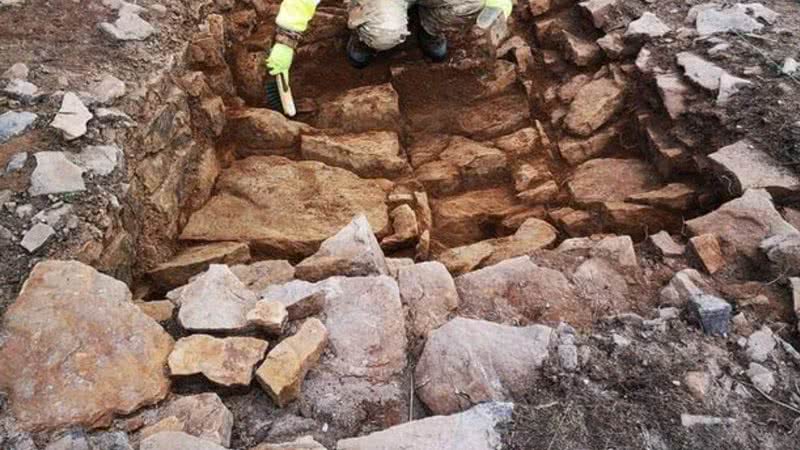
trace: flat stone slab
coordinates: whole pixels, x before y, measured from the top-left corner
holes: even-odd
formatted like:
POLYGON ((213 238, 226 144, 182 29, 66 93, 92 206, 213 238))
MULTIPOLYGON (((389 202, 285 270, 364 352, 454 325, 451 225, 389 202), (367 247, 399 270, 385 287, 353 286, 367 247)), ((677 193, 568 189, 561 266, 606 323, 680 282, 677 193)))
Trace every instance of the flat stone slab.
POLYGON ((250 327, 246 316, 249 311, 255 307, 257 300, 256 294, 246 288, 236 276, 224 265, 212 264, 207 271, 182 289, 176 302, 180 307, 177 320, 184 329, 194 331, 223 332, 232 332, 244 330, 250 327))
POLYGON ((413 421, 360 437, 341 440, 337 443, 337 450, 367 450, 400 448, 397 443, 401 443, 403 450, 424 450, 458 448, 473 450, 495 450, 501 448, 503 443, 500 427, 512 421, 513 403, 491 402, 478 405, 464 412, 447 416, 436 416, 413 421))
POLYGON ((395 132, 378 131, 358 134, 350 134, 329 136, 321 135, 306 135, 301 138, 301 154, 304 159, 316 160, 335 167, 340 167, 351 171, 362 177, 373 178, 393 178, 411 169, 409 165, 402 155, 399 138, 395 132))
POLYGON ((307 256, 313 253, 323 240, 333 235, 350 222, 355 214, 364 213, 378 237, 387 234, 389 226, 388 210, 385 202, 386 194, 378 182, 360 178, 346 170, 311 161, 294 162, 285 158, 272 156, 264 157, 255 156, 234 162, 231 167, 222 172, 216 183, 217 193, 198 211, 191 216, 181 235, 183 240, 250 242, 252 248, 268 253, 273 257, 290 257, 307 256))
POLYGON ((225 386, 248 386, 252 379, 254 366, 265 356, 269 342, 264 340, 247 337, 240 337, 216 338, 208 335, 196 334, 181 339, 177 341, 168 361, 171 375, 178 376, 201 374, 213 382, 225 386))
POLYGON ((9 395, 10 410, 25 429, 48 430, 71 426, 96 427, 108 424, 115 414, 129 414, 142 406, 155 403, 167 395, 170 383, 164 368, 174 341, 156 322, 142 312, 131 300, 131 294, 126 285, 81 263, 47 260, 35 266, 16 301, 6 311, 2 327, 4 337, 0 351, 0 358, 4 363, 0 375, 0 386, 4 386, 9 395))
POLYGON ((767 23, 772 23, 779 17, 777 13, 759 3, 736 3, 724 8, 720 5, 715 3, 707 3, 693 7, 689 13, 689 19, 694 20, 698 33, 702 36, 733 31, 745 33, 749 33, 761 30, 764 26, 760 19, 767 23))
POLYGON ((600 79, 592 81, 581 87, 576 95, 575 100, 571 103, 564 122, 568 131, 579 136, 588 137, 603 125, 622 108, 624 100, 624 91, 611 79, 600 79))
POLYGON ((164 431, 150 436, 142 441, 140 445, 140 450, 227 450, 226 448, 207 440, 198 438, 184 432, 170 431, 164 431))
POLYGON ((647 192, 659 187, 658 175, 652 166, 646 162, 636 159, 603 158, 588 161, 580 165, 571 176, 567 184, 568 188, 576 202, 583 204, 616 201, 623 201, 630 196, 647 192))
POLYGON ((28 191, 32 196, 84 191, 86 188, 83 179, 83 169, 71 162, 63 152, 49 151, 35 153, 36 167, 31 175, 31 185, 28 191))
POLYGON ((27 112, 8 111, 0 115, 0 143, 2 143, 13 137, 22 133, 28 129, 38 117, 35 113, 27 112))
POLYGON ((450 414, 467 409, 473 404, 485 401, 506 401, 527 391, 538 377, 538 370, 548 358, 551 342, 556 337, 552 328, 541 325, 522 327, 507 326, 485 321, 460 318, 455 318, 432 333, 428 340, 416 368, 415 375, 418 384, 417 395, 434 414, 450 414))
POLYGON ((183 424, 181 429, 192 436, 227 447, 230 446, 234 418, 231 412, 216 393, 204 393, 179 397, 167 404, 159 413, 162 420, 172 417, 183 424))
POLYGON ((76 94, 72 92, 66 92, 63 97, 61 107, 50 126, 61 131, 65 140, 74 140, 84 135, 87 131, 87 123, 93 118, 93 114, 88 110, 84 104, 76 94))
POLYGON ((717 170, 724 175, 728 175, 734 182, 733 188, 736 194, 741 195, 745 190, 753 188, 764 188, 774 195, 800 191, 800 177, 788 166, 781 164, 762 150, 754 147, 748 140, 743 140, 722 148, 708 156, 716 164, 717 170))
POLYGON ((168 289, 177 287, 187 283, 191 277, 206 270, 212 264, 233 264, 244 263, 250 260, 250 252, 247 244, 238 242, 218 242, 185 249, 166 262, 160 264, 147 273, 158 284, 168 289))

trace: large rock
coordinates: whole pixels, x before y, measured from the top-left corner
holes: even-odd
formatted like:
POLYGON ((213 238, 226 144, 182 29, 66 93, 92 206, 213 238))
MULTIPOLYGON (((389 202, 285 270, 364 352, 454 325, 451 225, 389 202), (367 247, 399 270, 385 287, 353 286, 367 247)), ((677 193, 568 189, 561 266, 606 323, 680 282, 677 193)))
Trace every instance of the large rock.
POLYGON ((549 356, 550 346, 555 337, 552 328, 540 325, 514 327, 478 320, 456 318, 435 331, 430 336, 415 371, 415 379, 418 385, 417 395, 434 414, 449 414, 467 409, 473 404, 486 401, 502 401, 519 397, 529 390, 538 377, 538 370, 549 356))
POLYGON ((51 429, 70 426, 96 427, 108 424, 115 414, 128 414, 143 406, 157 402, 168 394, 170 382, 163 370, 174 341, 157 323, 140 311, 131 300, 131 294, 126 285, 79 262, 45 261, 36 265, 24 285, 15 303, 10 306, 4 316, 2 346, 0 350, 0 384, 9 395, 11 411, 23 427, 30 429, 51 429))
POLYGON ((255 292, 259 292, 273 284, 279 284, 288 282, 294 279, 295 271, 294 267, 286 260, 265 260, 246 265, 240 264, 232 266, 231 270, 247 287, 255 292))
POLYGON ((473 450, 495 450, 503 447, 502 428, 512 420, 513 403, 488 402, 478 405, 464 412, 447 416, 436 416, 413 421, 365 436, 341 440, 337 444, 337 450, 367 450, 386 449, 423 450, 457 448, 473 450))
POLYGON ((688 229, 692 235, 716 234, 724 244, 730 245, 738 252, 748 257, 754 258, 758 256, 758 249, 761 241, 767 237, 783 233, 795 234, 800 232, 782 218, 772 203, 772 198, 766 190, 758 189, 751 189, 746 191, 742 197, 729 201, 713 212, 686 222, 688 229))
POLYGON ((246 288, 227 266, 223 265, 212 264, 207 271, 182 289, 176 302, 181 306, 178 315, 178 321, 184 329, 192 331, 225 332, 235 332, 248 328, 247 314, 255 305, 257 301, 257 295, 246 288))
POLYGON ((227 450, 226 448, 207 440, 198 438, 183 432, 173 431, 164 431, 150 436, 142 441, 139 448, 141 450, 227 450))
POLYGON ((574 100, 570 105, 569 110, 565 118, 565 125, 568 131, 577 135, 587 137, 603 125, 622 108, 624 101, 624 91, 611 79, 598 79, 588 83, 579 90, 574 100))
POLYGON ((471 271, 478 267, 492 255, 494 251, 494 245, 492 240, 484 240, 476 243, 449 249, 443 252, 437 256, 437 260, 441 262, 453 275, 460 275, 471 271))
POLYGON ((417 264, 399 268, 397 279, 402 300, 410 312, 410 330, 417 337, 426 338, 431 331, 446 323, 450 316, 458 308, 459 299, 453 279, 445 266, 438 262, 425 262, 417 264))
POLYGON ((196 334, 178 340, 168 360, 171 375, 180 376, 202 374, 211 381, 224 386, 248 386, 252 379, 254 366, 264 357, 269 343, 263 340, 247 337, 230 337, 222 339, 213 337, 208 335, 196 334))
POLYGON ((256 376, 259 382, 276 404, 281 408, 296 399, 300 392, 302 385, 307 373, 318 361, 328 341, 328 332, 324 325, 317 318, 312 318, 303 323, 297 333, 290 337, 285 339, 269 352, 267 358, 257 371, 256 376))
POLYGON ((485 228, 501 221, 504 217, 526 209, 516 201, 515 195, 507 189, 501 188, 495 188, 468 192, 460 195, 434 200, 432 209, 433 213, 433 221, 436 225, 433 231, 432 238, 450 247, 464 245, 483 239, 485 235, 485 228))
POLYGON ((614 201, 623 201, 628 197, 655 189, 658 185, 658 175, 648 163, 637 159, 624 159, 606 158, 590 160, 580 165, 569 179, 567 185, 576 202, 583 204, 614 201))
POLYGON ((317 281, 337 275, 348 276, 387 275, 388 271, 384 255, 367 219, 363 214, 359 214, 345 227, 332 237, 324 241, 317 252, 304 260, 295 267, 296 276, 301 279, 312 281, 317 281))
POLYGON ((460 314, 505 323, 520 323, 525 324, 544 321, 557 321, 565 317, 577 323, 590 320, 591 313, 583 302, 576 296, 573 287, 561 272, 535 265, 529 257, 522 256, 457 277, 455 282, 461 300, 460 314))
POLYGON ((408 162, 403 158, 398 135, 393 132, 378 131, 358 134, 349 134, 325 136, 306 135, 301 138, 301 156, 305 159, 317 160, 332 166, 347 169, 362 177, 369 178, 394 178, 411 169, 408 162))
POLYGON ((787 166, 781 164, 765 152, 752 146, 748 140, 742 140, 728 146, 724 147, 708 156, 714 162, 721 175, 726 176, 734 183, 731 187, 736 195, 741 195, 745 190, 753 188, 764 188, 774 195, 800 191, 800 177, 787 166))
POLYGON ((352 132, 357 132, 373 130, 398 130, 400 125, 399 96, 390 83, 380 85, 357 88, 346 92, 334 99, 320 106, 316 124, 321 128, 329 128, 352 132))
POLYGON ((204 393, 180 397, 172 401, 160 411, 159 416, 163 419, 173 417, 183 424, 182 430, 191 435, 229 448, 234 420, 233 414, 223 403, 217 393, 204 393))
POLYGON ((293 153, 300 143, 300 135, 311 130, 308 125, 290 120, 281 113, 267 109, 257 108, 247 108, 228 114, 228 126, 230 138, 237 146, 236 152, 241 155, 284 155, 293 153))
POLYGON ((296 320, 320 313, 323 309, 328 296, 334 294, 325 283, 312 283, 302 280, 294 280, 287 283, 271 285, 262 291, 260 295, 262 299, 270 301, 277 301, 281 303, 286 307, 289 320, 296 320))
POLYGON ((507 156, 503 151, 459 136, 452 136, 444 139, 445 144, 438 153, 435 159, 431 158, 431 162, 419 163, 420 160, 428 160, 419 154, 415 155, 418 163, 415 172, 416 178, 425 186, 427 191, 437 194, 445 194, 455 192, 466 188, 484 186, 496 183, 508 177, 507 156))
POLYGON ((770 237, 760 243, 760 248, 774 266, 776 274, 781 274, 785 276, 800 276, 800 234, 796 233, 790 234, 783 234, 770 237))
POLYGON ((250 242, 253 250, 267 253, 274 257, 290 257, 307 256, 314 252, 321 242, 337 232, 351 221, 353 216, 362 213, 366 215, 373 230, 380 236, 386 235, 389 224, 385 192, 377 181, 362 179, 345 170, 310 161, 295 162, 279 157, 251 157, 234 162, 231 167, 223 171, 217 182, 217 193, 198 211, 191 216, 181 235, 181 239, 213 241, 229 240, 250 242))
POLYGON ((489 258, 481 262, 481 266, 489 266, 505 260, 529 254, 540 249, 549 247, 558 239, 558 232, 553 226, 541 219, 531 218, 526 220, 512 236, 493 240, 494 250, 489 258))
POLYGON ((761 30, 765 25, 761 22, 772 23, 779 17, 777 13, 759 3, 736 3, 725 7, 716 3, 705 3, 694 7, 690 10, 688 18, 694 19, 697 30, 701 37, 716 33, 734 32, 749 33, 761 30))
POLYGON ((160 264, 147 273, 157 283, 165 289, 171 289, 187 283, 191 277, 206 270, 210 264, 223 264, 230 265, 244 263, 250 260, 250 252, 247 244, 238 242, 219 242, 200 246, 190 247, 182 251, 168 261, 160 264))
POLYGON ((455 128, 458 133, 476 140, 485 140, 497 138, 514 132, 531 125, 530 107, 526 96, 515 93, 477 102, 472 105, 455 112, 455 128))
POLYGON ((325 325, 328 329, 331 353, 324 355, 316 369, 310 373, 303 386, 302 405, 305 415, 334 424, 345 432, 355 434, 364 426, 377 426, 384 428, 401 422, 407 418, 407 390, 401 386, 401 375, 406 367, 406 335, 405 316, 396 282, 388 276, 373 277, 333 278, 317 284, 328 292, 325 310, 325 325))

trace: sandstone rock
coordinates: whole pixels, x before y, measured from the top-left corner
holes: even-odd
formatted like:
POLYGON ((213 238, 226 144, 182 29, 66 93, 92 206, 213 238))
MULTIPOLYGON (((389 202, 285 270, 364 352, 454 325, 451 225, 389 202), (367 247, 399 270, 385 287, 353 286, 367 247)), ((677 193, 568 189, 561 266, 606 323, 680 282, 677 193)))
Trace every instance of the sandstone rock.
POLYGON ((665 231, 661 231, 649 236, 648 239, 651 244, 662 257, 678 257, 683 255, 685 251, 685 246, 679 244, 674 241, 670 234, 665 231))
POLYGON ((769 394, 775 386, 775 379, 773 373, 768 369, 760 364, 751 362, 746 373, 754 386, 764 393, 769 394))
POLYGON ((693 252, 700 261, 707 272, 712 275, 725 265, 725 260, 716 235, 712 234, 704 234, 690 238, 689 242, 693 252))
POLYGON ((357 88, 346 92, 334 99, 320 106, 316 124, 321 128, 339 129, 350 132, 358 132, 374 130, 398 130, 400 123, 399 100, 397 92, 393 89, 392 84, 387 84, 357 88))
POLYGON ((640 18, 629 23, 628 27, 625 32, 625 38, 639 41, 643 41, 664 36, 671 31, 671 28, 662 21, 654 14, 650 12, 645 12, 640 18))
POLYGON ((728 177, 734 183, 731 187, 736 195, 740 195, 749 188, 764 188, 774 195, 778 195, 783 193, 800 191, 800 178, 788 167, 781 164, 765 152, 753 147, 748 140, 742 140, 728 146, 724 147, 708 156, 715 164, 720 174, 728 177))
POLYGON ((601 156, 618 136, 618 131, 614 128, 609 128, 598 133, 587 139, 579 139, 566 137, 558 142, 559 150, 561 157, 571 165, 577 165, 594 158, 601 156))
POLYGON ((143 440, 140 445, 140 450, 226 450, 226 448, 207 440, 198 438, 183 432, 169 431, 164 431, 153 435, 143 440))
POLYGON ((367 219, 363 214, 359 214, 345 227, 336 234, 322 243, 318 251, 313 255, 305 259, 295 267, 296 276, 301 279, 312 281, 317 281, 337 275, 346 276, 359 276, 388 274, 388 270, 383 253, 367 219))
POLYGON ((587 137, 603 125, 620 110, 624 102, 624 91, 611 79, 598 79, 588 83, 579 90, 575 100, 571 103, 564 123, 568 131, 577 135, 587 137))
MULTIPOLYGON (((184 424, 184 432, 201 439, 205 442, 210 442, 224 446, 229 448, 234 418, 233 415, 223 403, 216 393, 204 393, 200 394, 180 397, 168 404, 160 413, 160 418, 175 417, 184 424)), ((187 449, 195 450, 197 447, 188 447, 187 449)), ((155 448, 160 450, 161 446, 155 448)))
POLYGON ((35 153, 36 163, 36 167, 31 175, 31 185, 28 191, 30 195, 34 196, 52 194, 83 191, 86 189, 83 179, 83 171, 81 168, 69 161, 63 152, 47 151, 35 153))
POLYGON ((554 337, 553 329, 545 326, 512 327, 479 320, 455 318, 431 334, 415 371, 415 378, 418 384, 417 395, 434 414, 449 414, 467 409, 472 404, 487 401, 505 401, 522 395, 538 377, 538 370, 549 356, 549 349, 554 337), (467 394, 466 398, 458 393, 467 394))
POLYGON ((212 264, 222 264, 229 265, 248 262, 250 258, 250 252, 247 244, 238 242, 217 242, 185 249, 168 261, 160 264, 148 272, 149 277, 164 288, 169 289, 186 284, 192 276, 205 271, 212 264))
POLYGON ((746 33, 750 33, 761 29, 765 26, 758 19, 763 20, 768 23, 774 22, 779 14, 758 3, 734 4, 726 8, 714 3, 706 3, 694 7, 689 13, 689 18, 695 17, 694 21, 698 32, 701 36, 732 31, 746 33))
POLYGON ((273 300, 281 302, 286 308, 289 320, 298 320, 318 313, 322 311, 326 302, 328 295, 331 294, 330 290, 324 285, 315 284, 300 280, 295 280, 284 284, 268 286, 261 294, 261 298, 268 300, 273 300))
POLYGON ((407 389, 402 387, 400 378, 406 366, 406 335, 405 318, 396 281, 386 275, 377 277, 333 278, 321 283, 330 292, 325 309, 325 324, 328 330, 332 352, 321 360, 319 366, 306 380, 303 388, 302 407, 318 420, 334 424, 341 429, 353 434, 365 426, 387 427, 407 420, 407 389))
POLYGON ((528 190, 519 193, 517 196, 523 203, 533 206, 547 204, 553 202, 559 194, 559 189, 558 185, 553 179, 540 185, 528 190))
POLYGON ((107 105, 112 103, 117 99, 125 95, 126 91, 125 83, 117 78, 110 74, 105 74, 100 80, 90 85, 89 89, 92 100, 96 103, 103 105, 107 105))
POLYGON ((577 236, 591 234, 597 231, 597 225, 592 215, 588 212, 580 210, 575 210, 571 208, 560 208, 549 213, 560 228, 570 236, 577 236))
POLYGON ((634 194, 628 197, 626 201, 639 204, 652 206, 658 208, 663 208, 681 211, 689 211, 697 207, 699 192, 695 187, 681 183, 671 183, 656 190, 634 194))
POLYGON ((455 312, 459 304, 459 299, 453 279, 445 266, 439 262, 426 262, 399 268, 397 279, 402 302, 410 310, 410 330, 416 337, 427 338, 430 332, 447 322, 448 318, 455 312))
POLYGON ((27 80, 29 73, 29 69, 27 65, 23 63, 19 62, 14 64, 5 71, 0 77, 1 78, 9 80, 18 79, 27 80))
POLYGON ((347 171, 311 161, 295 162, 279 157, 251 157, 233 163, 232 167, 223 171, 217 181, 217 194, 202 208, 191 216, 181 235, 181 239, 214 241, 225 240, 249 241, 253 249, 278 257, 294 257, 311 255, 322 241, 337 232, 351 221, 354 215, 364 213, 378 236, 384 236, 388 227, 388 214, 385 202, 386 194, 379 183, 359 178, 347 171))
POLYGON ((89 442, 86 436, 83 432, 72 432, 63 436, 57 440, 50 443, 44 450, 91 450, 89 442))
POLYGON ((535 186, 538 184, 552 179, 552 174, 544 164, 540 164, 534 165, 525 163, 520 165, 520 167, 515 171, 514 175, 515 189, 519 192, 528 190, 531 186, 535 186))
POLYGON ((232 337, 221 339, 201 334, 197 334, 182 338, 177 341, 168 361, 171 375, 178 376, 201 374, 213 382, 227 387, 234 386, 248 386, 252 380, 253 368, 264 356, 269 343, 263 340, 246 337, 232 337))
POLYGON ((328 136, 322 135, 317 136, 309 135, 301 136, 301 154, 303 158, 320 161, 334 167, 339 167, 349 170, 362 177, 369 178, 395 178, 410 169, 407 161, 402 157, 399 139, 397 134, 393 132, 378 131, 365 133, 328 136))
POLYGON ((443 264, 452 275, 460 275, 471 271, 478 267, 491 256, 495 249, 492 241, 480 241, 476 243, 449 249, 437 256, 437 260, 443 264))
POLYGON ((770 237, 762 241, 759 246, 773 265, 776 273, 790 276, 800 276, 800 234, 794 233, 788 233, 770 237))
POLYGON ((42 223, 38 223, 25 232, 20 244, 29 253, 33 253, 43 246, 55 233, 55 230, 50 226, 42 223))
POLYGON ((565 30, 561 30, 561 45, 565 54, 565 59, 580 67, 590 66, 598 62, 602 57, 602 52, 599 46, 593 41, 579 37, 565 30))
POLYGON ((658 186, 658 176, 650 165, 643 161, 635 159, 621 159, 607 158, 590 160, 580 165, 569 179, 567 186, 576 202, 583 204, 589 204, 599 202, 622 201, 633 195, 650 191, 658 186))
POLYGON ((595 27, 607 31, 610 26, 613 25, 610 20, 611 14, 617 6, 618 0, 588 0, 580 3, 580 6, 588 12, 595 27))
POLYGON ((665 74, 660 74, 656 76, 656 83, 660 97, 670 117, 674 120, 680 117, 683 113, 687 111, 687 97, 690 92, 690 88, 683 82, 678 74, 670 73, 665 74))
POLYGON ((247 313, 247 320, 249 324, 254 326, 271 335, 280 335, 284 328, 288 319, 288 313, 286 307, 281 302, 272 300, 261 300, 256 303, 254 308, 247 313))
POLYGON ((146 439, 148 437, 161 432, 167 431, 184 432, 185 430, 185 424, 181 420, 174 416, 169 416, 151 425, 142 428, 139 432, 139 436, 140 440, 146 439))
POLYGON ((563 241, 557 249, 560 252, 572 252, 578 250, 589 250, 589 255, 593 258, 602 258, 624 267, 634 268, 638 267, 637 257, 634 248, 632 239, 628 236, 615 236, 604 236, 599 239, 591 238, 574 238, 563 241))
POLYGON ((124 161, 124 155, 122 149, 115 145, 101 145, 99 146, 86 146, 80 153, 74 157, 75 162, 89 172, 102 176, 106 176, 112 173, 116 169, 117 165, 124 161))
POLYGON ((13 79, 6 84, 2 91, 4 94, 23 103, 28 104, 32 103, 39 99, 42 95, 36 85, 27 81, 19 79, 13 79))
POLYGON ((250 450, 327 450, 324 446, 316 441, 310 436, 303 436, 291 442, 280 443, 278 444, 264 443, 250 450))
POLYGON ((432 238, 449 247, 469 244, 484 238, 483 226, 497 222, 502 218, 527 208, 522 207, 517 202, 513 193, 501 188, 474 191, 436 200, 433 204, 433 222, 437 225, 433 231, 432 238))
POLYGON ((175 306, 170 300, 161 300, 159 301, 137 302, 136 304, 142 312, 158 322, 165 322, 172 319, 175 306))
POLYGON ((269 285, 286 283, 294 279, 295 271, 293 266, 287 260, 265 260, 246 265, 238 264, 231 267, 231 271, 244 283, 247 288, 255 292, 260 292, 267 288, 269 285))
POLYGON ((602 49, 608 59, 617 60, 635 53, 636 49, 635 47, 626 47, 623 37, 624 34, 622 30, 615 30, 608 33, 604 36, 596 40, 597 45, 602 49))
POLYGON ((284 407, 298 396, 307 373, 318 361, 328 341, 328 332, 325 326, 317 319, 313 318, 307 320, 294 335, 281 341, 277 346, 270 351, 266 359, 256 372, 256 377, 261 385, 279 407, 284 407))
POLYGON ((146 39, 156 32, 151 24, 140 17, 137 10, 125 7, 119 9, 119 15, 116 21, 113 23, 104 22, 100 24, 100 29, 116 40, 121 41, 128 41, 133 40, 140 41, 146 39))
POLYGON ((776 342, 772 332, 768 327, 764 327, 759 330, 754 332, 747 340, 747 345, 745 351, 746 355, 751 361, 760 362, 765 362, 772 351, 776 347, 776 342))
POLYGON ((87 123, 94 117, 74 92, 68 92, 64 94, 61 107, 50 125, 51 126, 61 131, 65 140, 74 140, 84 135, 87 131, 87 123))
POLYGON ((248 327, 246 315, 255 305, 257 300, 256 295, 245 287, 226 265, 211 264, 206 272, 187 285, 183 288, 177 301, 180 307, 177 320, 184 329, 194 331, 225 332, 233 332, 240 331, 248 327))
POLYGON ((0 143, 2 143, 13 137, 22 133, 28 129, 38 117, 36 114, 26 111, 22 112, 8 111, 0 115, 0 143))
POLYGON ((16 301, 5 313, 3 324, 4 337, 0 354, 5 363, 0 370, 0 385, 8 392, 11 411, 21 426, 30 429, 52 429, 69 426, 97 427, 107 424, 115 414, 128 414, 142 406, 154 403, 164 398, 169 390, 169 380, 162 371, 174 341, 158 324, 140 311, 131 301, 131 295, 124 283, 99 273, 90 267, 78 262, 44 261, 35 266, 16 301))
POLYGON ((685 305, 691 296, 703 294, 703 292, 709 290, 710 286, 703 276, 697 271, 693 269, 685 269, 676 273, 670 281, 668 285, 663 288, 660 293, 660 300, 665 304, 681 307, 685 305))
POLYGON ((558 231, 548 223, 542 220, 534 218, 530 218, 525 221, 515 233, 515 234, 509 237, 497 239, 491 241, 494 248, 492 254, 480 263, 481 267, 495 264, 502 261, 529 254, 540 249, 550 247, 558 238, 558 231))
POLYGON ((291 154, 301 141, 301 134, 306 133, 311 129, 308 125, 290 120, 281 113, 267 109, 255 108, 246 108, 228 115, 228 129, 231 130, 230 137, 237 146, 237 152, 241 155, 251 155, 255 154, 270 155, 280 155, 291 154))
POLYGON ((708 392, 711 388, 711 380, 708 373, 701 371, 688 371, 685 376, 685 383, 691 395, 701 402, 705 400, 708 392))
POLYGON ((641 238, 651 232, 665 230, 676 232, 682 228, 682 216, 677 213, 649 206, 623 202, 605 202, 601 206, 606 223, 610 223, 615 231, 641 238))
POLYGON ((393 234, 384 238, 381 242, 381 247, 391 249, 401 247, 411 243, 419 237, 419 228, 415 212, 409 205, 403 204, 393 209, 390 215, 392 222, 393 234))
POLYGON ((512 259, 457 277, 455 281, 461 302, 460 307, 460 314, 503 323, 517 323, 526 324, 545 321, 557 321, 563 317, 568 317, 577 323, 586 320, 591 314, 577 297, 572 286, 561 272, 535 265, 528 257, 523 256, 512 259))
POLYGON ((535 128, 527 127, 516 131, 508 135, 497 138, 494 142, 495 147, 503 151, 511 158, 516 159, 524 155, 534 153, 541 149, 542 143, 542 136, 535 128))
POLYGON ((686 222, 691 235, 716 234, 723 244, 731 245, 737 251, 747 257, 756 257, 758 253, 758 246, 764 238, 777 234, 788 233, 798 233, 798 231, 783 219, 773 206, 771 196, 767 191, 759 189, 749 189, 739 198, 729 201, 713 212, 686 222))
POLYGON ((485 140, 498 138, 531 125, 530 109, 527 99, 524 95, 515 93, 482 101, 457 112, 455 128, 457 133, 475 140, 485 140), (487 111, 492 111, 488 115, 487 111))
POLYGON ((364 436, 342 440, 337 443, 337 450, 364 450, 396 448, 400 442, 405 450, 443 449, 456 445, 461 448, 475 450, 489 450, 501 448, 503 442, 501 428, 512 420, 513 404, 509 403, 490 402, 477 405, 464 412, 448 416, 436 416, 410 422, 364 436))

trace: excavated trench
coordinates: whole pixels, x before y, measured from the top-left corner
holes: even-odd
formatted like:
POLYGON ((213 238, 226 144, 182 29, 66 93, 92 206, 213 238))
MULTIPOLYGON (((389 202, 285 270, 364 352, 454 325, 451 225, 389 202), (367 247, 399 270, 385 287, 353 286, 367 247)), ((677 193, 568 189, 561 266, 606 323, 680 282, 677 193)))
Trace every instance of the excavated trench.
MULTIPOLYGON (((495 60, 489 37, 466 33, 451 38, 451 60, 441 65, 425 61, 413 38, 397 49, 380 55, 376 62, 365 70, 352 69, 345 60, 346 11, 323 4, 296 58, 291 82, 300 113, 292 122, 264 109, 264 73, 261 62, 274 30, 272 22, 233 12, 224 17, 226 45, 214 44, 215 22, 209 21, 209 32, 192 42, 187 53, 190 65, 203 71, 200 91, 222 91, 225 108, 213 108, 200 93, 202 114, 192 115, 195 129, 217 128, 215 142, 218 173, 212 193, 187 200, 176 246, 184 252, 211 242, 247 241, 255 259, 288 259, 294 263, 314 252, 321 241, 335 233, 357 213, 365 213, 388 256, 441 260, 456 275, 542 248, 556 247, 562 239, 603 233, 626 234, 637 240, 661 230, 680 234, 684 222, 720 204, 716 189, 681 142, 666 137, 669 122, 652 88, 638 81, 632 61, 615 61, 570 48, 546 20, 539 20, 534 28, 522 18, 512 22, 495 60), (236 92, 218 87, 227 78, 236 92), (212 54, 222 52, 215 64, 212 54)), ((593 38, 594 30, 588 18, 567 14, 570 33, 593 38)))

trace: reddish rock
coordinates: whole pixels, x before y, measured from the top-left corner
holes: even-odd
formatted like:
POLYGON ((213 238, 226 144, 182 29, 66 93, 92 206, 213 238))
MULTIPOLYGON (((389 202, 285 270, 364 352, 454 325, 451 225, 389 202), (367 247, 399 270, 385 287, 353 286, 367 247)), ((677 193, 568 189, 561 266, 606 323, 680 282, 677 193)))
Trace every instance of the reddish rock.
POLYGON ((671 183, 663 187, 652 191, 634 194, 628 197, 625 201, 656 207, 688 212, 697 207, 699 194, 697 188, 683 183, 671 183))
POLYGON ((616 128, 609 128, 598 133, 587 139, 582 139, 566 137, 559 141, 559 150, 561 157, 571 165, 576 165, 600 156, 605 153, 609 146, 617 139, 618 135, 616 128))
POLYGON ((643 161, 634 159, 618 159, 608 158, 587 161, 578 167, 568 181, 567 185, 576 202, 586 204, 601 202, 622 201, 632 195, 643 193, 658 187, 658 176, 649 164, 643 161))
POLYGON ((713 234, 705 234, 690 238, 689 242, 692 250, 708 273, 712 275, 725 265, 725 260, 717 236, 713 234))
POLYGON ((469 192, 461 195, 435 200, 433 206, 433 221, 436 225, 433 231, 432 238, 448 246, 464 245, 484 238, 483 226, 494 222, 498 222, 504 217, 525 209, 522 205, 518 204, 513 194, 504 189, 496 188, 469 192))
POLYGON ((320 106, 316 123, 320 128, 333 129, 351 132, 358 132, 374 130, 398 130, 400 125, 399 96, 389 83, 376 86, 369 86, 353 89, 320 106))
POLYGON ((187 248, 168 261, 160 264, 148 272, 149 276, 164 289, 171 289, 186 284, 191 277, 207 270, 210 264, 225 264, 230 265, 244 263, 250 260, 250 252, 247 244, 238 242, 220 242, 187 248))
POLYGON ((335 167, 339 167, 349 170, 362 177, 369 178, 394 178, 411 169, 402 155, 398 135, 393 132, 378 131, 365 133, 327 136, 323 135, 306 135, 301 138, 301 156, 305 159, 316 160, 335 167))
POLYGON ((410 312, 410 327, 412 333, 417 337, 426 338, 430 332, 444 324, 459 306, 459 299, 453 279, 444 265, 438 262, 426 262, 399 268, 397 278, 401 299, 410 312))
POLYGON ((583 86, 578 92, 575 99, 570 105, 565 121, 565 125, 568 131, 577 135, 587 137, 602 126, 622 108, 624 101, 624 91, 611 79, 598 79, 590 82, 583 86))
POLYGON ((300 135, 311 130, 309 126, 303 123, 290 120, 281 113, 267 109, 255 108, 247 108, 233 111, 228 114, 228 121, 229 137, 236 146, 237 153, 242 156, 257 155, 289 155, 295 152, 300 143, 300 135))
POLYGON ((179 339, 169 357, 169 367, 171 375, 176 376, 192 375, 201 373, 212 382, 225 386, 248 386, 252 379, 254 366, 263 358, 268 346, 268 341, 246 337, 230 337, 222 339, 200 334, 196 334, 179 339))

